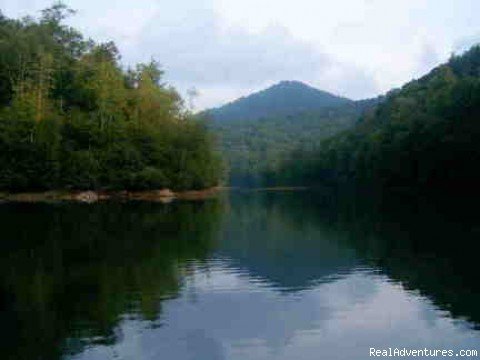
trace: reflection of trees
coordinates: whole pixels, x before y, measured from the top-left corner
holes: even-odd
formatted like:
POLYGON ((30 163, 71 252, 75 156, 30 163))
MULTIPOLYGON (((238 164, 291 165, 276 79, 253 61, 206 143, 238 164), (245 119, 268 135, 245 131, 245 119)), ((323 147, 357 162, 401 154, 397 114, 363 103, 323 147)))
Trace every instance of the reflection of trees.
POLYGON ((472 210, 475 199, 429 198, 402 194, 397 196, 392 194, 361 194, 345 189, 319 192, 315 196, 308 194, 290 198, 290 208, 299 208, 303 211, 289 211, 294 215, 287 217, 303 227, 306 222, 319 222, 336 231, 336 239, 355 250, 358 255, 366 261, 378 267, 391 278, 402 283, 405 288, 418 291, 429 298, 442 309, 449 311, 454 318, 464 318, 472 322, 475 327, 480 327, 480 285, 477 274, 477 263, 480 252, 480 245, 478 241, 480 229, 476 215, 472 210))
POLYGON ((406 288, 419 291, 430 298, 437 306, 450 312, 453 317, 465 318, 473 323, 475 327, 480 327, 480 289, 476 265, 480 251, 478 222, 467 203, 466 199, 436 199, 434 203, 423 200, 395 198, 390 200, 384 198, 368 210, 356 213, 358 217, 362 212, 364 220, 359 221, 367 236, 352 240, 365 256, 383 269, 388 275, 402 283, 406 288), (370 231, 366 230, 366 226, 370 226, 370 231))
POLYGON ((74 352, 81 350, 87 340, 106 344, 115 342, 118 336, 115 329, 123 314, 154 320, 158 318, 162 299, 177 296, 185 272, 189 271, 188 260, 193 259, 200 261, 206 257, 211 249, 220 214, 220 204, 216 202, 199 203, 177 203, 166 206, 153 204, 101 204, 93 206, 79 205, 10 205, 0 207, 0 221, 2 232, 0 271, 0 302, 4 327, 11 329, 2 339, 2 354, 4 359, 58 359, 66 347, 74 352))

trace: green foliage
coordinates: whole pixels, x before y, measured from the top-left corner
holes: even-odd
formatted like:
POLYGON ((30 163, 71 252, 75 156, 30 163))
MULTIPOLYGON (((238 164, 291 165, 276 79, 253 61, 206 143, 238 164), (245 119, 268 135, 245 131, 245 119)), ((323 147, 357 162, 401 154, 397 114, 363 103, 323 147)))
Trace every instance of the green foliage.
POLYGON ((229 165, 229 180, 231 185, 253 187, 268 186, 284 182, 299 171, 298 167, 313 150, 318 148, 323 140, 335 134, 352 126, 361 113, 378 102, 378 98, 366 101, 350 102, 338 106, 326 107, 321 110, 298 113, 292 115, 272 117, 250 120, 212 120, 210 126, 218 135, 220 148, 229 165), (288 161, 288 167, 282 166, 288 161))
MULTIPOLYGON (((462 56, 452 57, 449 62, 438 67, 422 78, 409 83, 400 89, 390 92, 384 101, 373 111, 362 116, 355 126, 331 138, 323 143, 320 149, 304 156, 311 159, 303 163, 302 169, 294 175, 294 182, 305 184, 316 184, 334 181, 356 181, 383 187, 416 186, 427 189, 438 188, 452 190, 476 188, 478 177, 476 169, 480 160, 480 61, 480 47, 476 46, 462 56)), ((282 165, 287 169, 291 168, 291 163, 287 162, 282 165)))
POLYGON ((65 188, 76 189, 148 189, 168 186, 174 189, 196 189, 217 185, 221 165, 213 146, 213 142, 204 125, 190 116, 184 109, 182 100, 176 91, 161 83, 162 71, 157 63, 139 64, 135 70, 124 71, 119 62, 119 53, 114 43, 95 44, 92 40, 84 40, 80 33, 61 22, 73 12, 61 3, 43 11, 40 19, 11 20, 0 16, 0 164, 0 188, 13 191, 65 188))

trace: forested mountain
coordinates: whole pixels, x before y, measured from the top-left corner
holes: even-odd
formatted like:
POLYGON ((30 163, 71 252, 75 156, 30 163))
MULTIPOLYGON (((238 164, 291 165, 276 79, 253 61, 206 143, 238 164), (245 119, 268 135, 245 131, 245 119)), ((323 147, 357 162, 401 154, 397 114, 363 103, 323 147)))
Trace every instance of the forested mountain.
POLYGON ((137 65, 135 69, 124 70, 116 46, 111 42, 99 44, 85 38, 77 31, 62 22, 72 11, 59 4, 43 11, 39 20, 29 17, 19 20, 9 19, 0 14, 0 190, 17 191, 55 189, 141 189, 170 187, 174 189, 187 189, 208 187, 216 184, 219 177, 219 162, 206 128, 187 112, 178 93, 161 82, 162 72, 156 62, 137 65))
POLYGON ((331 94, 327 92, 319 90, 297 81, 283 81, 266 89, 241 98, 223 106, 205 111, 203 115, 218 121, 247 120, 253 120, 265 117, 282 117, 303 112, 315 111, 326 108, 346 104, 352 104, 351 100, 331 94))
POLYGON ((238 186, 259 187, 274 184, 282 165, 296 152, 300 149, 304 152, 310 152, 318 148, 322 140, 331 136, 354 125, 355 122, 364 111, 372 107, 382 99, 380 98, 360 101, 349 101, 344 104, 325 107, 315 111, 306 111, 289 115, 265 117, 260 119, 216 120, 210 120, 210 126, 217 135, 219 147, 227 163, 229 169, 228 180, 231 186, 238 186))
POLYGON ((297 160, 285 162, 282 168, 290 173, 288 178, 283 178, 278 184, 316 184, 330 182, 354 181, 382 187, 414 186, 423 189, 463 190, 470 191, 478 188, 479 175, 477 170, 480 160, 480 46, 475 46, 463 55, 452 57, 447 63, 437 67, 425 76, 387 94, 386 98, 375 110, 364 115, 354 127, 323 142, 320 150, 302 153, 303 161, 299 164, 297 160))

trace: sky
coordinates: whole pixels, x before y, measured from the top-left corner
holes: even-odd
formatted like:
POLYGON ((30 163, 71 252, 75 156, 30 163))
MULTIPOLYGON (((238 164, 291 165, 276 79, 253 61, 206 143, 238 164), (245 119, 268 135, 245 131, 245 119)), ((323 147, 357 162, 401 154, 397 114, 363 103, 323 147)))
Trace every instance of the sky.
MULTIPOLYGON (((83 0, 64 0, 66 4, 78 13, 67 22, 98 42, 114 40, 122 54, 122 62, 126 66, 155 59, 159 61, 166 73, 165 80, 186 96, 188 89, 197 89, 198 95, 193 101, 196 110, 217 106, 284 80, 298 80, 323 90, 354 99, 369 98, 386 92, 424 74, 437 65, 448 60, 452 53, 458 54, 480 41, 480 23, 477 16, 480 12, 480 1, 475 0, 274 0, 83 0)), ((0 0, 0 10, 8 17, 36 16, 41 9, 52 5, 52 0, 0 0)))

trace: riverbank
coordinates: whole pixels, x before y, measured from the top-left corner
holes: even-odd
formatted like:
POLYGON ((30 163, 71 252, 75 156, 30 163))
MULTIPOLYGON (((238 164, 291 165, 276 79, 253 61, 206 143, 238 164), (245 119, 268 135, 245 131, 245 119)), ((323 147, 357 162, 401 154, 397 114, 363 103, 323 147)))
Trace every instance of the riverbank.
POLYGON ((69 191, 61 190, 41 192, 28 192, 16 193, 0 192, 0 202, 69 202, 92 203, 114 200, 119 201, 141 201, 169 203, 175 200, 187 200, 191 201, 208 199, 216 195, 225 188, 222 187, 207 188, 209 189, 183 191, 175 192, 169 189, 165 189, 142 191, 69 191))

